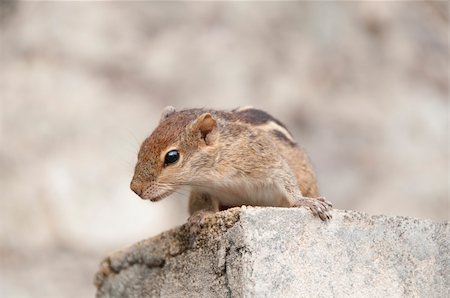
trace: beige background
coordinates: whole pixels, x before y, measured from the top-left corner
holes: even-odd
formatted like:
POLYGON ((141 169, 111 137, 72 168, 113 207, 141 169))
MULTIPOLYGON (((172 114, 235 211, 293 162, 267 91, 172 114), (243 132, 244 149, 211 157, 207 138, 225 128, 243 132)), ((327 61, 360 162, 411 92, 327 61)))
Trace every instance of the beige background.
POLYGON ((101 258, 109 252, 182 223, 187 219, 186 198, 169 198, 159 204, 142 201, 128 189, 139 144, 155 127, 163 106, 230 108, 252 105, 266 110, 286 123, 309 153, 317 171, 322 193, 340 209, 353 209, 375 214, 401 215, 440 220, 449 218, 448 145, 449 55, 448 2, 292 3, 124 3, 73 2, 15 3, 1 1, 0 9, 0 297, 87 297, 93 295, 92 278, 101 258))

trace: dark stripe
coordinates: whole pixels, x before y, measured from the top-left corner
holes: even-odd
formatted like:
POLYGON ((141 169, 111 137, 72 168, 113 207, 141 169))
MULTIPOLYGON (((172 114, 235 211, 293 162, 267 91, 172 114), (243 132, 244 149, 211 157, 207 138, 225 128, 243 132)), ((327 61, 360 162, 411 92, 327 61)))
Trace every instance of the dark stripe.
POLYGON ((291 146, 293 147, 297 144, 290 139, 283 133, 277 130, 271 130, 272 134, 278 139, 287 143, 291 146))
POLYGON ((269 114, 264 111, 256 109, 248 109, 241 111, 237 111, 236 113, 241 121, 252 124, 259 125, 263 124, 268 123, 272 121, 279 125, 287 130, 288 130, 286 126, 281 122, 269 114))

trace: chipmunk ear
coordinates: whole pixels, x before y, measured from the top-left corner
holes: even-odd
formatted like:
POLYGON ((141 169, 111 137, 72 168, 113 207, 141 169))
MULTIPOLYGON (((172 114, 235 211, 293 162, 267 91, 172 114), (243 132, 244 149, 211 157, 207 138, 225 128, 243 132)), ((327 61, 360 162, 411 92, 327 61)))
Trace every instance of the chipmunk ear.
POLYGON ((166 106, 163 110, 161 114, 160 120, 159 123, 163 122, 166 119, 172 114, 177 111, 176 110, 173 106, 166 106))
POLYGON ((204 113, 198 117, 194 122, 192 126, 193 131, 199 131, 201 134, 202 139, 204 139, 204 140, 207 145, 211 145, 214 140, 214 133, 213 135, 214 130, 217 126, 216 120, 214 119, 210 113, 204 113))

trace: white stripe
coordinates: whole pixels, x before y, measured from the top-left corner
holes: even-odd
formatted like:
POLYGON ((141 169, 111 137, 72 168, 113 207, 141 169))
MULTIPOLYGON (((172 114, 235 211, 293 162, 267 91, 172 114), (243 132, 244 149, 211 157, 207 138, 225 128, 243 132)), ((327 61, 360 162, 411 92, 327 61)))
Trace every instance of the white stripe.
POLYGON ((257 127, 265 131, 270 131, 275 130, 283 134, 287 138, 291 141, 294 142, 294 140, 291 134, 282 126, 273 121, 269 121, 269 122, 262 125, 258 126, 257 127))

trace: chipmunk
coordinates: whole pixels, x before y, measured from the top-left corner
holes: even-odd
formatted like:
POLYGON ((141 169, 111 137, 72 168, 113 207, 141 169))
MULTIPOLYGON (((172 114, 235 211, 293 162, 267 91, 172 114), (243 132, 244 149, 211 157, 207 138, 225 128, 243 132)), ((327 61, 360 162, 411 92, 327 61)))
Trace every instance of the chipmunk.
POLYGON ((285 207, 305 207, 310 209, 314 215, 325 221, 331 218, 330 212, 332 204, 319 195, 315 174, 305 152, 297 145, 288 129, 279 121, 264 111, 249 107, 226 111, 203 109, 189 109, 178 111, 170 106, 164 109, 158 126, 143 143, 138 154, 138 159, 130 186, 133 191, 143 199, 158 201, 168 196, 183 186, 190 186, 189 211, 191 215, 218 211, 243 205, 285 207))

